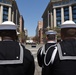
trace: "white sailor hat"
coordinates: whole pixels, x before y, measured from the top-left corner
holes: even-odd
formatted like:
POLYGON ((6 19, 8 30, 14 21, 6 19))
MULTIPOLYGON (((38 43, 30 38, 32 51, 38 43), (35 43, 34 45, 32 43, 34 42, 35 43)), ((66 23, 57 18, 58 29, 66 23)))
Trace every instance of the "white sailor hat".
POLYGON ((53 30, 49 30, 45 32, 46 35, 51 34, 49 35, 54 34, 55 34, 56 36, 57 32, 53 30))
POLYGON ((17 25, 10 21, 6 21, 1 24, 0 25, 0 30, 16 30, 17 29, 17 25))
POLYGON ((63 28, 76 28, 76 26, 75 22, 74 22, 70 20, 66 21, 62 24, 61 24, 60 28, 62 29, 63 28))

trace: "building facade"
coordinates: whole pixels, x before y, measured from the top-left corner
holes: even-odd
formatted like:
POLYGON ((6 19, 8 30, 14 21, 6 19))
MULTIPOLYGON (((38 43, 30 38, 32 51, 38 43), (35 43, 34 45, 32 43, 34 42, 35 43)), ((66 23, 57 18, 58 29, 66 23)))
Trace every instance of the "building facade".
POLYGON ((24 24, 24 20, 22 15, 20 15, 20 25, 19 30, 20 34, 20 38, 19 38, 21 43, 24 43, 25 41, 25 35, 24 24))
POLYGON ((43 43, 43 21, 38 21, 38 24, 36 30, 36 36, 38 37, 38 41, 39 43, 43 43))
POLYGON ((47 6, 42 16, 43 20, 43 28, 45 33, 47 27, 50 27, 50 29, 54 29, 56 27, 60 27, 60 26, 64 21, 69 20, 73 20, 76 24, 76 0, 50 0, 50 1, 47 6))
MULTIPOLYGON (((0 24, 5 21, 11 21, 15 23, 15 24, 19 26, 18 27, 17 31, 20 33, 24 31, 23 28, 24 30, 24 21, 21 15, 20 14, 17 4, 15 0, 0 0, 0 24)), ((21 36, 20 38, 22 39, 21 36)))
POLYGON ((17 5, 15 0, 0 0, 0 17, 1 15, 0 19, 0 23, 4 22, 5 21, 12 21, 16 24, 19 25, 19 21, 20 15, 17 5))

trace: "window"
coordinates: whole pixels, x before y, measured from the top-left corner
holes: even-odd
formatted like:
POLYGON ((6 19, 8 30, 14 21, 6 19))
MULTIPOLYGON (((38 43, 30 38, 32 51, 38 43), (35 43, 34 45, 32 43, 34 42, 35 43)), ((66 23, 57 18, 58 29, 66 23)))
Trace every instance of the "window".
POLYGON ((61 23, 62 22, 58 21, 57 24, 60 25, 61 23))
POLYGON ((57 17, 57 20, 61 20, 61 17, 57 17))
POLYGON ((69 7, 64 7, 64 21, 69 20, 69 7))
POLYGON ((68 10, 67 12, 64 12, 64 15, 68 15, 69 14, 68 10))
POLYGON ((57 13, 56 15, 57 17, 62 15, 60 14, 62 13, 57 13))
POLYGON ((3 9, 4 11, 8 11, 8 7, 6 6, 4 6, 3 9))
POLYGON ((4 19, 8 19, 7 15, 4 15, 4 19))
POLYGON ((57 27, 60 27, 61 23, 61 21, 57 21, 57 27))
POLYGON ((3 19, 3 23, 5 21, 9 21, 7 19, 3 19))
POLYGON ((8 13, 9 12, 5 11, 2 13, 7 15, 8 13))
POLYGON ((3 0, 0 0, 1 3, 3 0))
POLYGON ((73 10, 74 8, 75 10, 76 6, 73 6, 73 10))
POLYGON ((76 14, 74 15, 73 13, 73 19, 76 19, 76 14))
POLYGON ((73 11, 73 14, 76 13, 76 9, 73 9, 72 13, 73 11))
POLYGON ((56 9, 56 19, 57 27, 59 27, 61 23, 61 8, 57 8, 59 9, 56 9))
POLYGON ((73 19, 75 22, 76 24, 76 5, 73 5, 72 8, 72 15, 73 19))
POLYGON ((72 20, 76 23, 76 19, 72 20))
POLYGON ((64 18, 65 20, 69 20, 69 16, 65 16, 64 18))
POLYGON ((69 7, 64 7, 64 11, 68 11, 69 9, 69 7))
POLYGON ((59 12, 61 12, 61 8, 57 9, 56 10, 57 14, 59 12))
POLYGON ((8 19, 8 8, 9 7, 5 6, 3 8, 3 21, 7 21, 8 19))

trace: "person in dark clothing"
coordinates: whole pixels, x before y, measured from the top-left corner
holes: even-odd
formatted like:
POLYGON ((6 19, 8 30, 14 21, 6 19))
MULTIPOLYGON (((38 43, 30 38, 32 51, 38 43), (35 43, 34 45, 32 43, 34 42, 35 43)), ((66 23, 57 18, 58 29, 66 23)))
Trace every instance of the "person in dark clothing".
POLYGON ((23 46, 25 45, 23 45, 17 41, 18 39, 16 30, 17 28, 16 24, 12 23, 14 22, 8 21, 3 22, 0 26, 0 35, 2 39, 2 41, 0 41, 0 75, 34 75, 35 67, 34 58, 30 51, 23 46))
POLYGON ((44 61, 44 68, 43 75, 76 75, 76 25, 73 21, 67 20, 69 21, 65 21, 62 25, 61 23, 61 39, 62 41, 56 44, 58 45, 54 47, 56 48, 54 49, 50 48, 52 49, 48 51, 46 57, 46 61, 45 59, 46 63, 44 61), (52 59, 55 61, 52 62, 51 63, 50 58, 52 61, 52 59), (50 63, 47 65, 47 64, 50 60, 50 63))
MULTIPOLYGON (((41 68, 42 66, 42 75, 45 75, 43 73, 46 71, 44 67, 45 65, 44 66, 45 61, 44 58, 46 54, 47 56, 47 52, 50 51, 51 47, 53 48, 55 48, 51 46, 55 46, 57 41, 56 38, 56 36, 57 32, 52 30, 49 30, 45 32, 46 36, 46 38, 47 42, 41 47, 39 49, 37 53, 37 56, 38 64, 41 68)), ((47 66, 49 64, 48 62, 47 66)))

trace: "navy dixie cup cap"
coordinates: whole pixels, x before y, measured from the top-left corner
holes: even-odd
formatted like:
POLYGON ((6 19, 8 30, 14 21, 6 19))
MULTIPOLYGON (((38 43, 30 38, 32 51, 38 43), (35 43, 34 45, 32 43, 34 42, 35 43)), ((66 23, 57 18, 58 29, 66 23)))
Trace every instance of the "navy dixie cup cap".
POLYGON ((17 29, 17 25, 10 21, 6 21, 1 24, 0 25, 0 30, 16 30, 17 29))
POLYGON ((75 22, 74 22, 70 20, 66 21, 62 24, 61 24, 60 28, 62 29, 63 28, 76 28, 76 26, 75 22))
POLYGON ((51 34, 49 35, 53 34, 57 34, 57 32, 53 30, 49 30, 45 32, 46 35, 51 34))

